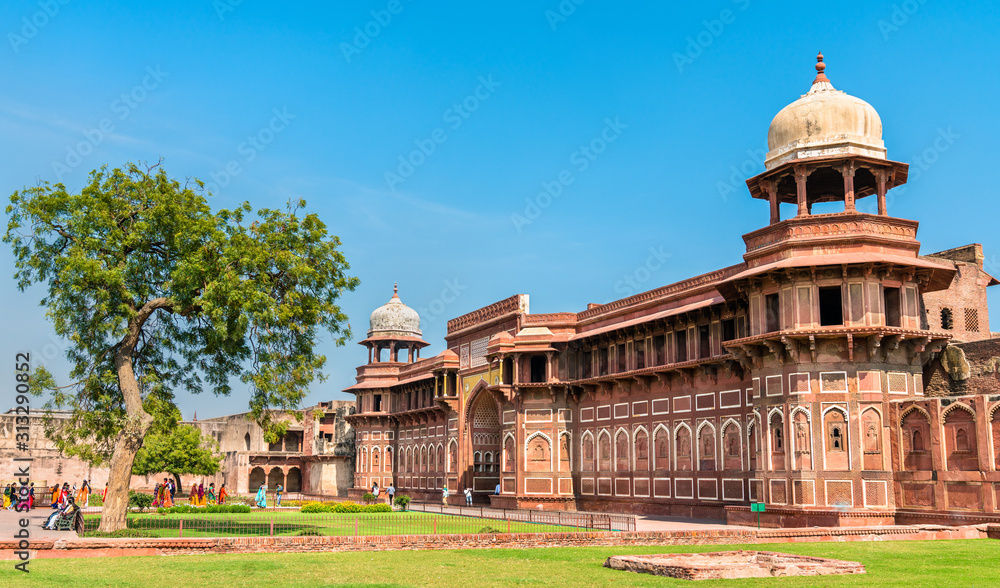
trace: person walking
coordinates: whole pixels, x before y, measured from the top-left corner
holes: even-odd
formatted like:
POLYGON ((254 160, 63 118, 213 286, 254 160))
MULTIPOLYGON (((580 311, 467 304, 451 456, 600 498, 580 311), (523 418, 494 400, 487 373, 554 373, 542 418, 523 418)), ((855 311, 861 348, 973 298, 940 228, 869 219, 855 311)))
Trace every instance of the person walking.
POLYGON ((442 501, 443 505, 447 505, 449 496, 449 491, 447 485, 444 485, 442 489, 442 501))
POLYGON ((472 492, 470 487, 465 487, 464 492, 467 507, 468 506, 472 506, 472 492))
POLYGON ((276 495, 275 500, 276 504, 276 508, 280 508, 283 494, 283 486, 279 483, 276 487, 276 495))
POLYGON ((501 484, 498 482, 495 488, 494 495, 495 495, 499 496, 501 492, 501 484))
POLYGON ((267 509, 266 492, 266 484, 261 484, 256 496, 256 503, 258 507, 267 509))
POLYGON ((389 505, 392 506, 395 494, 395 490, 394 486, 390 482, 390 485, 386 489, 386 493, 389 505))

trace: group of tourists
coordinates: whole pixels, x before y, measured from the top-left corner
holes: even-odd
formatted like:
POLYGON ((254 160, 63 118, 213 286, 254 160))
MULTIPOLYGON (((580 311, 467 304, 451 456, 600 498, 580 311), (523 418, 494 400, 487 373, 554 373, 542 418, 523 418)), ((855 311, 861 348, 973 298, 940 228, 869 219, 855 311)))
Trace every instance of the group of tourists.
POLYGON ((152 506, 159 507, 169 508, 173 506, 174 502, 173 498, 176 491, 176 486, 174 482, 168 478, 164 478, 163 483, 157 483, 154 489, 152 506))
MULTIPOLYGON (((258 507, 263 508, 267 508, 267 489, 266 484, 261 484, 255 497, 255 502, 258 507)), ((284 494, 284 487, 279 483, 276 487, 275 496, 275 504, 276 508, 281 506, 281 501, 284 494)))
MULTIPOLYGON (((392 505, 396 490, 391 483, 385 490, 385 495, 389 505, 392 505)), ((380 501, 380 497, 382 492, 376 480, 373 484, 371 491, 371 494, 375 496, 376 501, 380 501)))
POLYGON ((83 481, 79 488, 75 483, 71 487, 68 482, 64 482, 61 487, 57 482, 51 489, 52 497, 51 508, 60 510, 65 509, 70 502, 74 502, 80 509, 89 506, 90 495, 92 491, 92 487, 87 479, 83 481))
POLYGON ((228 497, 225 484, 222 484, 217 494, 214 482, 210 483, 207 489, 202 482, 201 484, 193 484, 189 496, 189 503, 193 506, 199 506, 218 505, 225 504, 228 497))
POLYGON ((34 482, 27 485, 23 484, 19 487, 12 483, 8 484, 4 489, 2 499, 2 508, 9 510, 14 510, 17 504, 27 502, 27 508, 30 509, 34 507, 34 482))

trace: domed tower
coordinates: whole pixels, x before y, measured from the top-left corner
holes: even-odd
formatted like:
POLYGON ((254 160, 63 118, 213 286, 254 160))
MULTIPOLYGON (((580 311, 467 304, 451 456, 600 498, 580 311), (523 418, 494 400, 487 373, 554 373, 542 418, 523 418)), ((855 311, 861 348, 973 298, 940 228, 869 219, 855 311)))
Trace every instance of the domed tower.
POLYGON ((372 312, 367 338, 359 343, 369 348, 369 363, 412 363, 418 359, 420 349, 429 345, 421 336, 419 315, 416 311, 402 303, 398 295, 398 285, 394 283, 394 293, 389 301, 372 312), (388 350, 388 360, 383 359, 383 350, 388 350))
POLYGON ((720 285, 719 291, 749 309, 749 336, 723 344, 752 374, 754 426, 750 442, 756 455, 750 499, 813 512, 802 524, 843 524, 842 516, 872 517, 871 524, 891 522, 896 501, 891 484, 894 459, 886 418, 894 403, 923 396, 923 365, 946 344, 951 334, 929 330, 922 313, 923 293, 947 289, 955 274, 954 265, 920 255, 916 221, 890 217, 886 209, 886 192, 906 182, 908 165, 887 159, 879 115, 869 103, 835 89, 826 75, 821 53, 810 91, 778 112, 769 128, 765 171, 747 181, 752 197, 770 201, 770 225, 744 235, 746 269, 720 285), (843 201, 844 211, 814 215, 813 204, 843 201), (873 212, 861 212, 855 202, 871 195, 878 199, 873 212), (796 216, 781 220, 780 203, 795 204, 796 216))

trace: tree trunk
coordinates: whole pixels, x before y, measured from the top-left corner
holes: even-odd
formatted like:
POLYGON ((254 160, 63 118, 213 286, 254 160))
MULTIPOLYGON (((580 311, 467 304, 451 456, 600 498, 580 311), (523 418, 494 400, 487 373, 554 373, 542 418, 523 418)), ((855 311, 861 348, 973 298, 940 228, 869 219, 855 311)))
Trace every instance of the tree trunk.
POLYGON ((182 488, 180 475, 176 473, 173 473, 172 475, 174 479, 176 489, 179 491, 182 488))
POLYGON ((141 447, 144 435, 149 426, 141 420, 135 421, 129 418, 129 423, 116 439, 114 451, 109 466, 108 489, 103 508, 99 530, 103 532, 110 532, 127 528, 126 518, 128 507, 129 490, 132 467, 136 454, 141 447))
POLYGON ((130 480, 135 457, 154 418, 143 409, 141 392, 133 367, 132 355, 140 336, 142 327, 151 314, 159 308, 166 308, 170 305, 165 298, 158 298, 146 303, 129 323, 128 332, 115 353, 114 360, 119 385, 126 411, 127 419, 116 439, 110 465, 107 494, 103 507, 99 531, 112 532, 127 528, 126 521, 130 480))

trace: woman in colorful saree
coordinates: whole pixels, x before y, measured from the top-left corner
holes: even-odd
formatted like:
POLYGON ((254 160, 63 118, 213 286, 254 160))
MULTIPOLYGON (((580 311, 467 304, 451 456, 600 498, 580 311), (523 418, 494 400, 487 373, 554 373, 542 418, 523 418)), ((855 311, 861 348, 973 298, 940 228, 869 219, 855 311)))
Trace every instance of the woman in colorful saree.
POLYGON ((256 503, 259 507, 263 508, 267 508, 266 493, 266 485, 262 484, 259 489, 256 496, 256 503))
POLYGON ((216 498, 215 487, 214 483, 210 483, 209 487, 206 492, 206 498, 209 505, 216 505, 216 498))
POLYGON ((193 484, 189 496, 189 503, 193 506, 198 506, 197 489, 197 484, 193 484))
POLYGON ((218 504, 225 504, 228 496, 224 483, 220 488, 218 499, 218 504))
POLYGON ((198 506, 205 506, 206 504, 205 495, 204 484, 198 484, 198 506))
POLYGON ((160 502, 163 508, 170 508, 173 506, 173 502, 170 493, 168 484, 162 484, 161 489, 162 497, 160 502))

